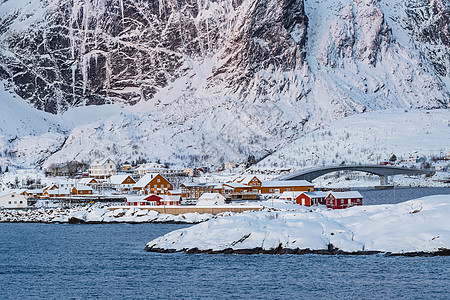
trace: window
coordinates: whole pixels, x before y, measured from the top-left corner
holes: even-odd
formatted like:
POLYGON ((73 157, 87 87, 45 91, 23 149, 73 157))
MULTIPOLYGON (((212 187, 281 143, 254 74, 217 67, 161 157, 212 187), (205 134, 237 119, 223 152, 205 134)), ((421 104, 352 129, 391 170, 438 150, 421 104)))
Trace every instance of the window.
POLYGON ((15 197, 14 193, 13 195, 12 193, 11 197, 15 197))
POLYGON ((157 182, 160 182, 160 179, 157 179, 157 182))
POLYGON ((290 191, 290 188, 286 188, 286 191, 290 191))
POLYGON ((20 201, 20 204, 23 204, 23 201, 20 201))
POLYGON ((161 187, 164 188, 164 184, 162 184, 161 187))
POLYGON ((8 204, 11 204, 11 201, 8 201, 8 204))

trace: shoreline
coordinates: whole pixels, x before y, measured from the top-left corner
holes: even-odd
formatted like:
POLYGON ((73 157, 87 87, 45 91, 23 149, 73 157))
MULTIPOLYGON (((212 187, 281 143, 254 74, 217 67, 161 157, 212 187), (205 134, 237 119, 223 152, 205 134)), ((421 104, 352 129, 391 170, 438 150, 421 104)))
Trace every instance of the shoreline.
POLYGON ((238 249, 228 248, 221 250, 212 250, 214 249, 200 250, 197 248, 184 249, 180 250, 173 249, 155 248, 146 246, 145 250, 149 252, 164 253, 175 253, 198 254, 225 254, 248 255, 268 254, 271 255, 305 255, 309 254, 324 255, 334 255, 357 256, 375 255, 379 254, 388 257, 393 256, 416 257, 450 256, 450 249, 446 248, 439 248, 438 251, 431 252, 421 251, 414 252, 396 253, 381 251, 362 251, 348 252, 339 249, 330 244, 327 249, 323 249, 295 248, 296 249, 289 248, 285 248, 280 245, 279 247, 272 249, 264 249, 260 247, 249 249, 238 249))

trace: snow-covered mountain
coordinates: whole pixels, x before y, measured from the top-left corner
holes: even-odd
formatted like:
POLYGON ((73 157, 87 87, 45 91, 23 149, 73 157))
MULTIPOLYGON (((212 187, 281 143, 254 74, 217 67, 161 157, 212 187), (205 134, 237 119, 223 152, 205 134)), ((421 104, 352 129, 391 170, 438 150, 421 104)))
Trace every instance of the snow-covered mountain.
MULTIPOLYGON (((73 159, 88 160, 107 155, 127 161, 139 156, 185 164, 202 160, 214 164, 229 160, 243 160, 250 154, 260 157, 279 148, 307 132, 346 116, 373 110, 401 108, 446 108, 450 100, 450 3, 445 0, 376 1, 372 0, 263 0, 217 1, 163 0, 157 1, 123 0, 116 1, 104 0, 69 1, 55 0, 2 0, 0 4, 0 78, 4 80, 6 89, 14 92, 35 107, 54 114, 71 113, 74 107, 96 104, 118 103, 124 107, 121 113, 76 126, 62 141, 55 139, 56 148, 45 164, 73 159)), ((7 105, 8 98, 4 98, 0 105, 7 105)))
POLYGON ((288 169, 295 170, 320 166, 338 165, 342 163, 349 164, 377 164, 390 159, 393 154, 397 157, 397 162, 401 160, 408 161, 410 154, 414 157, 424 157, 429 160, 433 157, 445 156, 450 150, 450 109, 442 110, 414 110, 410 111, 396 110, 370 112, 351 116, 336 121, 331 124, 302 136, 252 167, 255 170, 284 170, 288 169))

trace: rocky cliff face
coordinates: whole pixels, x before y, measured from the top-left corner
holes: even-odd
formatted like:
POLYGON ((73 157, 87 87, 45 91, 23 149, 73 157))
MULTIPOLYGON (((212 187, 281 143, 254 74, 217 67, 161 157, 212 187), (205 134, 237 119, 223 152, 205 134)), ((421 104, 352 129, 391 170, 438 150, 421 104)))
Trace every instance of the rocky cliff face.
POLYGON ((66 157, 88 160, 99 154, 126 158, 138 155, 152 156, 145 148, 166 149, 166 137, 172 141, 171 150, 164 154, 166 159, 209 157, 214 162, 226 159, 239 160, 250 154, 262 155, 273 150, 306 132, 341 117, 370 110, 397 108, 442 108, 448 106, 450 85, 449 2, 445 0, 376 1, 372 0, 226 0, 204 1, 182 0, 88 0, 84 1, 42 0, 5 0, 0 5, 0 77, 5 80, 6 86, 37 108, 53 113, 60 113, 74 106, 111 103, 119 103, 140 114, 131 117, 126 114, 102 121, 92 130, 82 127, 97 142, 83 145, 81 129, 74 130, 60 152, 52 156, 55 162, 66 157), (133 137, 126 144, 134 150, 108 148, 104 128, 114 137, 129 130, 113 124, 136 123, 124 138, 133 137), (220 154, 225 147, 227 154, 220 154))
POLYGON ((156 1, 123 0, 117 1, 72 1, 50 0, 47 9, 43 8, 47 1, 35 0, 14 6, 11 1, 5 1, 0 31, 3 48, 0 59, 2 78, 9 80, 15 92, 38 108, 53 113, 62 112, 70 106, 100 104, 115 101, 133 105, 139 101, 152 99, 158 90, 169 85, 176 79, 186 74, 191 60, 200 60, 219 54, 224 62, 215 69, 213 76, 225 81, 231 90, 242 90, 257 70, 279 67, 284 70, 289 70, 303 64, 307 22, 303 7, 303 1, 284 0, 262 1, 180 1, 176 0, 156 1), (24 20, 34 18, 31 24, 24 20), (225 77, 218 75, 228 73, 225 77))
POLYGON ((430 1, 420 0, 406 2, 406 13, 408 17, 408 28, 417 44, 424 52, 429 59, 437 73, 441 76, 450 77, 450 2, 446 0, 432 0, 430 1))

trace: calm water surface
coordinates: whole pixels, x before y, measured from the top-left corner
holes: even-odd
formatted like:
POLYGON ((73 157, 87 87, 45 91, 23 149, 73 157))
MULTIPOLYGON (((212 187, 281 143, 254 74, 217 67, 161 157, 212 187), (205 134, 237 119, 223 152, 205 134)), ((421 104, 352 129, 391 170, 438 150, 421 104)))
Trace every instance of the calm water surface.
POLYGON ((450 194, 450 187, 444 188, 440 187, 438 188, 400 188, 381 190, 366 190, 356 189, 364 196, 363 201, 364 205, 391 204, 393 204, 410 200, 420 198, 426 196, 442 194, 450 194))
POLYGON ((75 299, 98 298, 102 299, 205 298, 290 299, 302 298, 337 299, 450 299, 450 257, 415 258, 374 256, 264 255, 198 255, 149 253, 143 250, 147 242, 167 232, 186 227, 188 225, 162 224, 142 224, 136 225, 122 224, 86 225, 52 224, 6 224, 0 224, 0 299, 75 299))

